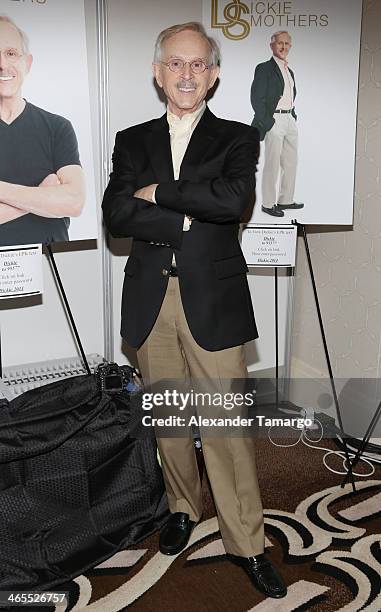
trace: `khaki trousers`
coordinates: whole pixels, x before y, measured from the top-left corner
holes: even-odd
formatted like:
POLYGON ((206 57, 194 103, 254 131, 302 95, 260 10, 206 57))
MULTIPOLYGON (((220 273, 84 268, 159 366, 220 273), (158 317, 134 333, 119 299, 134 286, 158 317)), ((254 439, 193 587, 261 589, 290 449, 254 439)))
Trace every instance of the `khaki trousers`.
POLYGON ((262 205, 269 208, 277 204, 285 205, 293 203, 294 199, 297 165, 298 132, 296 121, 290 113, 281 114, 276 112, 274 115, 275 122, 271 130, 266 133, 265 138, 265 158, 262 177, 262 205), (279 175, 280 172, 279 194, 277 197, 277 190, 279 175))
MULTIPOLYGON (((247 375, 243 346, 213 352, 207 351, 199 346, 192 337, 182 307, 178 279, 171 277, 161 309, 152 331, 137 353, 139 365, 145 383, 151 384, 164 379, 176 379, 181 387, 197 382, 197 387, 220 393, 225 392, 228 379, 245 379, 247 375)), ((205 437, 200 427, 205 465, 211 486, 216 507, 219 526, 226 552, 245 557, 261 554, 264 549, 264 534, 263 513, 256 471, 253 437, 205 437)), ((165 484, 171 513, 186 512, 192 521, 198 521, 202 513, 202 494, 192 434, 189 427, 182 437, 157 438, 161 459, 165 484)))

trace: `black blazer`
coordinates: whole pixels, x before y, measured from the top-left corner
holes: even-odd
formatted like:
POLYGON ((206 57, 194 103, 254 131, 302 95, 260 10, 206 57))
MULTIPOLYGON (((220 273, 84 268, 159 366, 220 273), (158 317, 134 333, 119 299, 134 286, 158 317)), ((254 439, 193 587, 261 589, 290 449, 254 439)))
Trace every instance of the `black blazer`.
POLYGON ((155 322, 165 295, 173 253, 176 257, 182 301, 188 324, 197 343, 205 349, 213 351, 238 345, 257 337, 257 333, 246 275, 247 267, 238 240, 239 219, 255 195, 255 173, 259 150, 258 130, 246 125, 217 118, 207 108, 193 133, 181 166, 179 180, 174 181, 169 132, 166 116, 127 129, 117 134, 113 156, 113 169, 102 203, 105 225, 114 237, 134 237, 131 254, 127 262, 123 289, 121 334, 131 346, 138 347, 144 342, 155 322), (133 196, 134 190, 153 183, 159 183, 155 196, 157 206, 133 196), (183 231, 184 213, 194 218, 189 232, 183 231))
MULTIPOLYGON (((251 125, 258 129, 260 133, 260 140, 263 140, 267 131, 271 129, 275 121, 273 116, 279 101, 283 94, 284 88, 284 80, 280 69, 273 57, 268 61, 257 65, 254 74, 254 79, 251 88, 251 103, 255 114, 251 125)), ((294 88, 293 95, 295 100, 296 94, 295 77, 293 71, 289 69, 294 81, 294 88)), ((294 109, 291 114, 297 119, 294 109)))

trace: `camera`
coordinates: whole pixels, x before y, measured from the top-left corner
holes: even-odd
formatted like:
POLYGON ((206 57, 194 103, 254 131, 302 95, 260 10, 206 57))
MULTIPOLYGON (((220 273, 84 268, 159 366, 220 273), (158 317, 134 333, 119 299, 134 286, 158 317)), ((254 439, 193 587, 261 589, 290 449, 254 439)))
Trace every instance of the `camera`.
POLYGON ((113 394, 125 392, 132 392, 140 390, 141 384, 135 368, 127 365, 121 366, 115 363, 103 363, 98 366, 95 372, 98 387, 101 391, 109 394, 113 394))

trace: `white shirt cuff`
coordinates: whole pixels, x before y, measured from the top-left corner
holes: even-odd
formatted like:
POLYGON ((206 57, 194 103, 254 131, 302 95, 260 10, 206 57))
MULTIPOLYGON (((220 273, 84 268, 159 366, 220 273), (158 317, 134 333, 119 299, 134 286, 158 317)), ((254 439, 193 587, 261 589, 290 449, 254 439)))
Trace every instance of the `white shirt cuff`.
POLYGON ((186 215, 184 216, 183 227, 183 231, 189 231, 191 226, 192 220, 192 218, 191 218, 186 215))

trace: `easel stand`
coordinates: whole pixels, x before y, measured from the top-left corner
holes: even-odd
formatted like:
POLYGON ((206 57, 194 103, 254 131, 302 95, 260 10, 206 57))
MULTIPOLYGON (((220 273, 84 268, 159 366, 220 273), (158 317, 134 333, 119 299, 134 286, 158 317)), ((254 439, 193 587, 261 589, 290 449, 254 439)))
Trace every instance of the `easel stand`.
MULTIPOLYGON (((307 257, 310 276, 312 284, 315 302, 324 349, 336 412, 337 419, 341 436, 346 460, 347 472, 345 479, 341 484, 342 488, 346 482, 350 479, 354 493, 356 490, 351 461, 350 461, 348 448, 345 437, 340 409, 327 343, 319 301, 307 236, 305 225, 300 224, 296 221, 291 222, 296 225, 303 238, 307 257)), ((275 288, 275 344, 276 366, 276 378, 275 382, 276 408, 295 408, 295 406, 289 402, 279 402, 279 327, 278 304, 278 271, 276 266, 274 270, 275 288)), ((356 463, 359 459, 361 455, 360 448, 354 460, 359 456, 356 463)), ((380 402, 378 417, 379 418, 381 410, 381 404, 380 402)), ((364 446, 365 449, 367 441, 364 446)))
POLYGON ((61 279, 54 257, 52 249, 50 244, 46 244, 47 254, 56 283, 61 297, 64 303, 65 309, 75 336, 78 347, 82 358, 83 364, 85 368, 88 375, 91 375, 91 371, 81 342, 80 338, 72 313, 61 279))
MULTIPOLYGON (((381 416, 381 401, 380 401, 374 415, 362 440, 354 458, 352 462, 352 470, 361 459, 362 456, 366 450, 368 444, 372 434, 381 416)), ((348 471, 342 482, 342 487, 348 482, 349 474, 348 471)))

